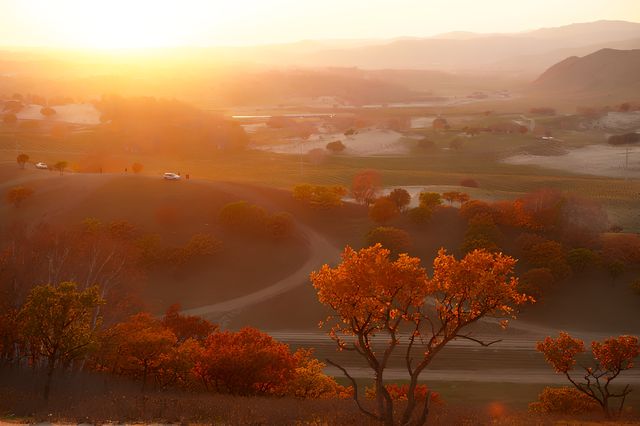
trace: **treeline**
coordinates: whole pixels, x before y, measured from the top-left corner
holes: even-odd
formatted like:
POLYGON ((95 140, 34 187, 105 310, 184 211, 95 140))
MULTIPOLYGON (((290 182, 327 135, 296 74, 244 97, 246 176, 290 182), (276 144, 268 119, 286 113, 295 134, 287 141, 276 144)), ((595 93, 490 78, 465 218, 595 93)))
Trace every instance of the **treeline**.
POLYGON ((633 132, 619 135, 613 135, 608 138, 608 143, 612 145, 619 145, 632 144, 640 142, 640 133, 633 132))
POLYGON ((213 324, 198 317, 181 315, 178 306, 171 306, 161 319, 145 312, 138 313, 106 327, 99 309, 106 303, 95 286, 80 290, 74 282, 64 282, 57 285, 36 286, 29 293, 23 305, 14 312, 0 316, 0 363, 44 371, 47 378, 43 391, 45 399, 49 397, 56 372, 67 374, 81 370, 96 371, 111 375, 124 377, 139 382, 142 390, 151 388, 162 389, 175 388, 242 395, 257 395, 292 396, 302 398, 325 398, 350 397, 350 390, 341 386, 322 372, 324 365, 312 356, 312 350, 302 349, 292 352, 288 346, 255 329, 246 328, 237 332, 221 331, 213 324))
MULTIPOLYGON (((380 243, 396 255, 412 251, 414 238, 418 238, 415 228, 408 232, 405 227, 419 228, 430 223, 436 212, 444 212, 454 206, 459 208, 448 212, 464 219, 466 228, 458 253, 463 255, 477 249, 508 253, 519 258, 520 285, 523 291, 540 298, 555 285, 573 275, 579 275, 592 268, 604 270, 614 282, 626 272, 640 267, 640 235, 620 233, 621 228, 610 224, 605 210, 597 202, 551 189, 538 190, 515 200, 488 201, 474 200, 466 193, 457 190, 443 193, 423 192, 418 194, 417 206, 410 208, 412 197, 404 188, 396 188, 382 196, 382 176, 375 170, 366 170, 354 176, 350 194, 356 201, 368 207, 370 220, 376 225, 363 237, 366 245, 380 243)), ((630 283, 635 292, 640 293, 640 281, 630 283)))

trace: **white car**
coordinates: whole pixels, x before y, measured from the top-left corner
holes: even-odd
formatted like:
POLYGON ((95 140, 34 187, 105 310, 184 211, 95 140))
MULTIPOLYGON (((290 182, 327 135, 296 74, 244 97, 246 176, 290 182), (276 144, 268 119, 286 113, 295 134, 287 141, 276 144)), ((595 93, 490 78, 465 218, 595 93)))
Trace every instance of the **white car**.
POLYGON ((163 179, 168 180, 180 180, 181 178, 182 177, 178 174, 170 172, 168 172, 163 174, 163 179))
POLYGON ((35 164, 35 167, 39 169, 48 169, 48 165, 47 164, 42 162, 39 162, 35 164))

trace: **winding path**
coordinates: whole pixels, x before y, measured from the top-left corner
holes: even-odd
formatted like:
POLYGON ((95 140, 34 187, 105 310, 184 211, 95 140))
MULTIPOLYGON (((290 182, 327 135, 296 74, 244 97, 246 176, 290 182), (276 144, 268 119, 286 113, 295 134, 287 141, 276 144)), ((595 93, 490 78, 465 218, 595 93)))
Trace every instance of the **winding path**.
MULTIPOLYGON (((325 264, 338 260, 340 251, 323 236, 308 226, 294 218, 298 231, 304 236, 310 252, 308 260, 289 276, 258 291, 221 302, 195 308, 183 310, 182 313, 186 315, 194 315, 212 318, 219 318, 263 302, 297 287, 309 282, 309 273, 325 264)), ((264 206, 277 208, 272 201, 265 197, 257 197, 254 192, 239 184, 217 182, 210 184, 218 189, 235 195, 239 195, 253 201, 257 201, 264 206)))

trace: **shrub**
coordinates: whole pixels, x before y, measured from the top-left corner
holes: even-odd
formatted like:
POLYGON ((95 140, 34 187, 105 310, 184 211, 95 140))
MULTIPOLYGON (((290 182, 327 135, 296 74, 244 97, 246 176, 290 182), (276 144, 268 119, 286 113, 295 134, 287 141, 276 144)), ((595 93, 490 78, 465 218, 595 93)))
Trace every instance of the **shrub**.
POLYGON ((420 206, 410 209, 408 212, 408 216, 411 221, 416 224, 423 224, 427 223, 430 219, 432 214, 432 210, 420 206))
POLYGON ((20 168, 24 169, 25 167, 26 162, 29 160, 29 155, 22 153, 17 156, 16 160, 20 167, 20 168))
POLYGON ((222 242, 214 237, 213 235, 207 234, 195 234, 184 247, 178 250, 174 259, 177 263, 184 264, 200 259, 213 256, 221 251, 222 247, 222 242))
POLYGON ((427 150, 428 149, 432 149, 436 147, 435 143, 431 140, 427 138, 424 138, 419 141, 418 142, 417 146, 418 148, 427 150))
POLYGON ((17 207, 21 205, 23 201, 27 199, 33 195, 34 191, 32 188, 21 186, 17 186, 10 189, 6 194, 6 200, 10 203, 17 207))
POLYGON ((328 143, 326 146, 326 149, 334 153, 339 153, 345 150, 346 146, 339 140, 328 143))
POLYGON ((489 217, 496 219, 497 213, 493 207, 489 204, 483 201, 477 200, 472 200, 464 203, 461 207, 459 213, 461 216, 471 222, 476 216, 489 217))
POLYGON ((300 348, 293 354, 296 364, 293 377, 284 389, 284 394, 304 399, 313 399, 352 398, 352 389, 343 387, 336 382, 334 378, 327 375, 322 370, 327 366, 313 357, 313 349, 308 349, 300 348))
POLYGON ((219 214, 219 219, 222 224, 228 228, 242 233, 266 236, 276 239, 283 239, 291 236, 294 226, 294 222, 292 216, 284 212, 274 214, 270 214, 263 208, 244 201, 229 203, 222 208, 219 214))
POLYGON ((470 178, 465 178, 460 181, 460 186, 466 187, 477 188, 479 187, 479 183, 474 179, 470 178))
MULTIPOLYGON (((397 401, 405 401, 409 398, 407 396, 409 385, 405 383, 400 385, 393 383, 384 385, 392 400, 397 401)), ((425 401, 429 390, 427 386, 423 384, 416 384, 415 397, 417 401, 425 401)), ((375 387, 367 387, 365 390, 366 399, 376 399, 376 391, 375 387)), ((430 397, 431 403, 442 404, 443 402, 438 392, 431 392, 430 397)))
POLYGON ((201 379, 208 389, 239 395, 273 394, 293 379, 296 362, 287 345, 277 341, 270 336, 253 328, 244 328, 237 332, 225 332, 212 334, 205 340, 202 355, 196 364, 194 371, 201 379))
POLYGON ((259 231, 264 229, 268 219, 268 213, 263 208, 244 201, 240 201, 227 204, 221 210, 219 214, 219 221, 225 226, 233 229, 254 232, 259 231))
POLYGON ((390 250, 395 255, 408 252, 410 249, 412 244, 410 235, 405 231, 401 229, 393 227, 377 227, 369 232, 366 237, 366 246, 372 246, 379 243, 385 248, 390 250))
POLYGON ((133 162, 132 168, 131 166, 132 171, 136 174, 140 173, 143 169, 143 165, 141 163, 135 162, 134 164, 133 162))
POLYGON ((293 193, 294 199, 305 202, 314 207, 323 208, 328 208, 340 206, 342 205, 342 198, 348 193, 347 189, 341 186, 329 186, 303 184, 294 186, 293 193))
POLYGON ((48 107, 43 107, 40 111, 40 113, 46 117, 51 117, 55 115, 56 115, 56 113, 55 109, 52 108, 47 106, 48 107))
POLYGON ((542 392, 538 395, 538 400, 529 404, 529 411, 542 414, 569 414, 573 415, 586 413, 600 410, 599 405, 593 400, 583 393, 572 387, 545 387, 542 392))
POLYGON ((519 280, 519 288, 521 292, 531 295, 537 300, 540 300, 544 294, 554 282, 555 278, 549 268, 533 268, 522 274, 519 280))
POLYGON ((381 223, 385 223, 389 221, 395 217, 398 213, 398 209, 396 205, 393 201, 386 197, 381 197, 375 201, 373 205, 369 208, 369 216, 374 222, 381 223))
POLYGON ((442 204, 442 199, 440 194, 432 192, 421 192, 419 195, 420 206, 430 210, 434 209, 442 204))
POLYGON ((411 201, 411 196, 408 191, 403 188, 395 188, 389 193, 388 197, 396 206, 399 211, 403 211, 407 208, 411 201))
POLYGON ((521 251, 521 259, 533 267, 544 268, 549 268, 557 280, 565 278, 570 274, 571 270, 568 263, 564 247, 561 243, 551 240, 545 238, 535 234, 522 234, 517 238, 516 242, 521 251))
POLYGON ((501 242, 503 236, 490 215, 475 215, 469 222, 464 241, 461 247, 461 251, 466 254, 478 249, 484 249, 491 252, 495 252, 499 251, 501 242))
POLYGON ((589 249, 585 248, 576 248, 570 250, 567 255, 567 260, 573 272, 582 272, 587 266, 595 264, 599 261, 598 256, 595 252, 589 249))
POLYGON ((290 237, 293 232, 294 228, 294 222, 292 216, 288 213, 282 212, 275 214, 271 215, 268 221, 267 225, 270 236, 276 239, 281 239, 290 237))

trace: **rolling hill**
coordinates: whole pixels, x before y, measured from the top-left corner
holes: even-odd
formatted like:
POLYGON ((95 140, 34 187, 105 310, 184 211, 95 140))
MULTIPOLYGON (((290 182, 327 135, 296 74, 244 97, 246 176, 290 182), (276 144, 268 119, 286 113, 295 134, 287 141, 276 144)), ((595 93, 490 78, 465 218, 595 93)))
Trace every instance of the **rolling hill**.
POLYGON ((571 56, 554 65, 544 72, 532 85, 532 89, 541 91, 586 96, 593 96, 598 95, 610 97, 621 97, 625 99, 635 99, 640 97, 640 49, 626 50, 602 49, 594 53, 581 57, 571 56))

